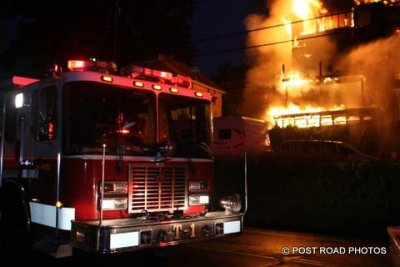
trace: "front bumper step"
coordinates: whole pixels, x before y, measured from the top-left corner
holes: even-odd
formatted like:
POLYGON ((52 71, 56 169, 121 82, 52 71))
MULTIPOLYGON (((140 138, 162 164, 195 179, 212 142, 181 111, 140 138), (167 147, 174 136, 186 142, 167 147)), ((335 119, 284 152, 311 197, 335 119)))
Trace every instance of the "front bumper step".
POLYGON ((243 229, 243 213, 231 214, 228 215, 223 212, 210 212, 204 216, 192 217, 174 220, 161 221, 127 218, 129 219, 104 220, 100 226, 100 221, 72 221, 72 228, 71 235, 73 247, 87 252, 96 252, 106 254, 110 253, 131 251, 148 248, 164 247, 177 244, 223 237, 241 233, 243 229))

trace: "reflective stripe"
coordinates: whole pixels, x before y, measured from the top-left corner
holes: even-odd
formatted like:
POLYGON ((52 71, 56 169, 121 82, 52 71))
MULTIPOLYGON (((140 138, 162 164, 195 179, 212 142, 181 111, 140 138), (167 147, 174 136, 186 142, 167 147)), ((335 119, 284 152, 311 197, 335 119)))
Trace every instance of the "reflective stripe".
POLYGON ((128 247, 135 246, 139 245, 139 232, 128 232, 124 233, 110 234, 110 249, 114 249, 128 247))
POLYGON ((226 222, 224 224, 224 234, 239 233, 241 230, 241 223, 238 219, 238 221, 226 222))
MULTIPOLYGON (((56 208, 55 206, 43 204, 35 202, 29 202, 30 206, 31 218, 31 222, 40 224, 56 228, 56 208)), ((75 208, 69 208, 63 207, 59 209, 59 216, 58 221, 59 229, 66 230, 71 230, 71 220, 75 220, 75 208)))

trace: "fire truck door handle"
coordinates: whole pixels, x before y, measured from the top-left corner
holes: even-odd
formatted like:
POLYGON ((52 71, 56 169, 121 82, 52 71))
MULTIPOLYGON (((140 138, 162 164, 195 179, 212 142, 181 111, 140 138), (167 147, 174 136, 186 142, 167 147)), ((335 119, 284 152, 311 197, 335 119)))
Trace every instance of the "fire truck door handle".
POLYGON ((22 114, 19 118, 20 128, 19 126, 20 130, 20 134, 24 133, 25 129, 25 118, 22 114))
POLYGON ((25 159, 27 160, 23 160, 21 161, 21 165, 22 165, 26 167, 33 167, 34 165, 33 161, 31 160, 29 160, 25 159))

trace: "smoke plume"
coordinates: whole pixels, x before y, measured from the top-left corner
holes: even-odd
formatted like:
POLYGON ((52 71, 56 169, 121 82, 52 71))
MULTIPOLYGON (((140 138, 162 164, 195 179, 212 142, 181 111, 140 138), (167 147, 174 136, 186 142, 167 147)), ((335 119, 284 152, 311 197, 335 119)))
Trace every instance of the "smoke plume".
MULTIPOLYGON (((255 14, 248 16, 246 22, 247 29, 263 28, 263 30, 249 32, 247 46, 257 46, 257 48, 249 50, 247 57, 250 67, 247 73, 246 87, 244 93, 244 101, 241 108, 243 114, 264 119, 265 111, 272 105, 283 105, 288 104, 288 101, 297 105, 312 104, 318 103, 319 99, 310 86, 305 86, 296 91, 292 91, 288 92, 288 88, 282 87, 282 80, 285 74, 295 71, 299 71, 293 58, 292 53, 292 46, 294 41, 291 31, 293 27, 303 27, 302 22, 295 22, 290 25, 289 21, 300 21, 300 19, 292 14, 292 0, 288 0, 278 1, 269 1, 270 5, 268 8, 271 11, 268 17, 255 14)), ((301 74, 311 77, 316 77, 321 74, 328 72, 328 67, 323 64, 330 61, 335 47, 334 43, 328 38, 318 38, 307 41, 313 47, 313 56, 309 58, 304 58, 298 59, 306 63, 311 71, 301 74)), ((308 14, 313 17, 320 15, 318 13, 308 14)))
MULTIPOLYGON (((306 39, 307 46, 292 47, 297 37, 289 30, 287 22, 292 21, 291 30, 306 27, 298 21, 302 20, 294 16, 292 8, 293 0, 269 1, 269 17, 255 14, 248 16, 246 23, 248 29, 265 28, 262 30, 250 31, 246 45, 258 47, 249 50, 247 57, 250 67, 247 73, 246 87, 244 93, 244 101, 241 107, 242 114, 259 118, 266 119, 265 114, 271 106, 283 106, 291 104, 299 106, 317 106, 327 109, 337 106, 344 108, 350 108, 370 106, 377 106, 384 110, 390 123, 398 120, 398 107, 394 104, 395 97, 393 87, 393 81, 397 71, 400 57, 399 34, 360 46, 345 54, 336 52, 336 45, 334 35, 324 34, 320 37, 306 39), (303 86, 291 87, 283 86, 282 80, 288 72, 299 71, 311 81, 303 86), (340 72, 340 82, 327 80, 326 77, 333 77, 340 72)), ((314 13, 310 14, 311 18, 319 16, 314 9, 314 13)), ((328 2, 328 7, 332 8, 332 1, 328 2)))

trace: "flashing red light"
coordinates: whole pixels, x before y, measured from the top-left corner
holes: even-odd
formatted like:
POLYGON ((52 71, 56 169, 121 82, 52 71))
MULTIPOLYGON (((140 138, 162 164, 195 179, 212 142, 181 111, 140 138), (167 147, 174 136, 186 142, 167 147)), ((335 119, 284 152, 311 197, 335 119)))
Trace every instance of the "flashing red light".
POLYGON ((38 79, 29 78, 25 77, 17 76, 13 76, 12 79, 12 84, 18 87, 25 86, 33 83, 39 81, 38 79))
POLYGON ((171 87, 173 88, 170 88, 170 92, 173 93, 179 93, 179 89, 175 88, 171 87))
POLYGON ((85 61, 81 60, 69 60, 68 63, 68 69, 70 69, 72 71, 83 71, 86 66, 85 61))
POLYGON ((98 61, 95 59, 94 59, 86 61, 84 60, 69 60, 68 63, 68 69, 72 71, 83 71, 87 70, 98 71, 105 73, 113 72, 117 71, 117 67, 115 63, 113 62, 102 61, 98 61))
POLYGON ((54 127, 53 123, 50 122, 48 125, 48 139, 51 140, 53 139, 54 135, 54 127))
POLYGON ((173 76, 172 73, 164 71, 155 70, 151 70, 153 76, 168 80, 172 80, 173 76))
POLYGON ((128 129, 120 129, 116 131, 118 132, 117 133, 124 135, 130 134, 130 130, 128 129))
POLYGON ((172 83, 182 87, 188 88, 192 88, 192 82, 190 77, 179 75, 176 76, 172 78, 172 83))

